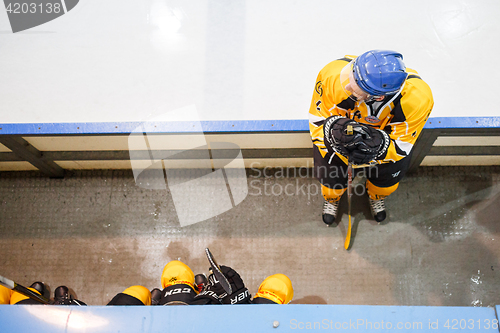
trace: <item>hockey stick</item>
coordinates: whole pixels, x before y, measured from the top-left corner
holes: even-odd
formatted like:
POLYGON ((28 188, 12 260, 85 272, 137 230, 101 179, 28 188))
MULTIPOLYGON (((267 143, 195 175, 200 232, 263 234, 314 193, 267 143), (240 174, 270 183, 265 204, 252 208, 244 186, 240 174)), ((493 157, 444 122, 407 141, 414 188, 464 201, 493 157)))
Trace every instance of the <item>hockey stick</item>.
MULTIPOLYGON (((352 161, 348 161, 348 170, 347 168, 348 178, 347 190, 348 198, 348 228, 347 232, 344 246, 346 250, 348 250, 350 246, 351 240, 351 230, 352 226, 351 221, 351 200, 353 192, 352 190, 352 186, 353 170, 352 161)), ((353 126, 348 124, 347 129, 347 135, 352 135, 353 133, 353 126)))
POLYGON ((12 280, 11 280, 0 275, 0 285, 4 286, 5 287, 18 292, 42 304, 50 304, 49 300, 43 296, 38 294, 27 288, 23 286, 18 284, 12 280))
POLYGON ((222 287, 227 294, 230 295, 232 294, 232 290, 231 286, 229 282, 222 272, 219 266, 208 248, 207 247, 205 251, 207 256, 207 257, 212 269, 213 273, 217 279, 220 283, 222 287))

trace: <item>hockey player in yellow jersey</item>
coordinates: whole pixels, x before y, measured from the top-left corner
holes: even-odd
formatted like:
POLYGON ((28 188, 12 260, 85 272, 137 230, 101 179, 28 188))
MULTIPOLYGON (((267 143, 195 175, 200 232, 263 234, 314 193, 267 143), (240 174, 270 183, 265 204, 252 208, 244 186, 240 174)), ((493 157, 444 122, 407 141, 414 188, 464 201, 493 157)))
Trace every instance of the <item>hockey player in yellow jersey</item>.
POLYGON ((347 167, 348 161, 353 163, 355 173, 363 170, 367 176, 366 187, 372 212, 375 220, 381 223, 386 217, 385 198, 395 191, 409 167, 413 147, 425 124, 433 107, 433 97, 429 87, 414 70, 405 67, 401 53, 388 50, 371 50, 359 56, 349 56, 330 62, 318 74, 309 113, 309 125, 311 137, 314 144, 314 172, 321 184, 324 199, 323 212, 323 220, 328 226, 336 220, 339 201, 347 186, 347 167), (348 126, 353 129, 352 133, 346 131, 348 126))

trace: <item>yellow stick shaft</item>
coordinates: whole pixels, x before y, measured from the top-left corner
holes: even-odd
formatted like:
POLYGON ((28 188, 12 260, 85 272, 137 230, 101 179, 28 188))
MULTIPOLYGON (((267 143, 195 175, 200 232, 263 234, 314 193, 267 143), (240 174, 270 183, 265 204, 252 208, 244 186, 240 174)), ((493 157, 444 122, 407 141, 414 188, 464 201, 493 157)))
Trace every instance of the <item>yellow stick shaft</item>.
POLYGON ((350 245, 351 235, 351 215, 349 215, 348 228, 345 242, 344 246, 346 250, 348 249, 350 245))
POLYGON ((346 250, 349 248, 351 240, 351 230, 352 226, 351 219, 351 201, 353 193, 352 189, 353 169, 352 162, 348 162, 348 186, 347 190, 348 198, 348 216, 349 220, 345 243, 344 246, 346 250))
MULTIPOLYGON (((353 167, 352 162, 348 160, 348 186, 347 190, 348 194, 348 228, 347 232, 344 246, 346 250, 349 248, 351 239, 351 230, 352 226, 351 221, 351 205, 352 189, 353 167)), ((347 135, 353 135, 353 127, 352 125, 348 125, 346 131, 347 129, 347 135)))

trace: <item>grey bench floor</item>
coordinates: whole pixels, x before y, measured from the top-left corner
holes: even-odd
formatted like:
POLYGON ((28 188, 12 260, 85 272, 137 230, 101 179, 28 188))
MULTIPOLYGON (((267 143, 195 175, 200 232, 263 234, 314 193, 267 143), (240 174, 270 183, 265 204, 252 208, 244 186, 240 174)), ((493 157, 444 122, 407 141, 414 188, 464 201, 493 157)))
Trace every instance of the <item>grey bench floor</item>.
MULTIPOLYGON (((136 185, 131 171, 76 171, 64 179, 50 179, 33 172, 0 172, 0 274, 27 286, 37 280, 44 281, 52 290, 63 284, 73 289, 79 298, 91 305, 104 305, 117 293, 132 285, 143 285, 150 289, 160 286, 160 278, 164 265, 171 260, 180 259, 189 265, 196 274, 209 271, 203 248, 209 247, 220 263, 234 268, 240 273, 251 293, 255 294, 260 283, 266 276, 276 273, 285 273, 291 278, 295 291, 294 303, 397 305, 489 306, 500 303, 500 167, 420 167, 417 173, 406 177, 395 194, 388 199, 389 223, 378 226, 371 218, 366 195, 355 196, 353 204, 353 246, 349 252, 343 248, 347 222, 347 200, 342 200, 338 227, 326 227, 321 220, 322 200, 317 182, 304 168, 301 175, 279 172, 268 178, 248 169, 249 193, 245 200, 233 209, 206 221, 180 228, 170 191, 140 189, 136 185)), ((196 196, 195 192, 185 195, 196 196)))

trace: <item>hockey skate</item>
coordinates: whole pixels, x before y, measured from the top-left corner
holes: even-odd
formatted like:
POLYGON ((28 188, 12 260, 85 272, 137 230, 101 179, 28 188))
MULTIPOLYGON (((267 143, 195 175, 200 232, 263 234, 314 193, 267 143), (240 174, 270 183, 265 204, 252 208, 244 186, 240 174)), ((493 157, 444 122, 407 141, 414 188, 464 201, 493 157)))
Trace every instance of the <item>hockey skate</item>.
POLYGON ((335 201, 329 200, 325 200, 323 206, 323 212, 322 219, 323 217, 323 222, 329 226, 334 223, 335 220, 337 215, 339 203, 340 200, 335 201))
POLYGON ((374 217, 375 221, 379 223, 385 220, 386 216, 386 211, 384 199, 374 200, 369 197, 369 199, 371 211, 374 217))

